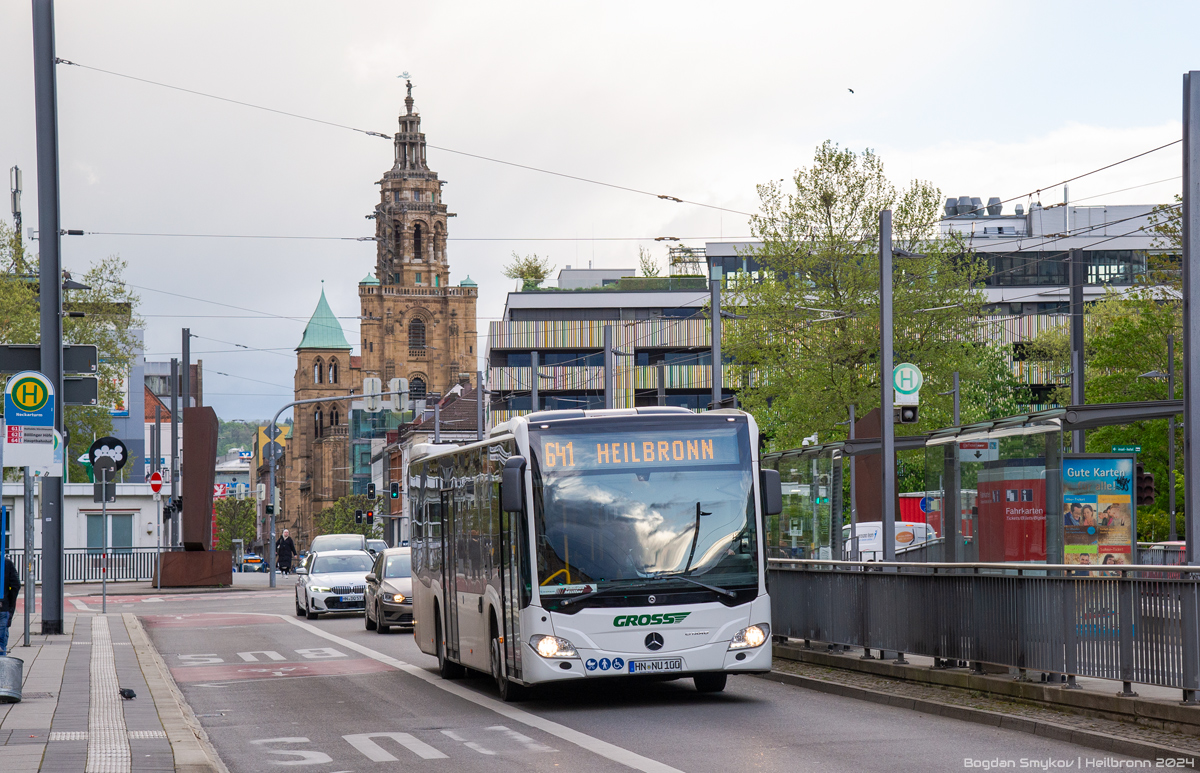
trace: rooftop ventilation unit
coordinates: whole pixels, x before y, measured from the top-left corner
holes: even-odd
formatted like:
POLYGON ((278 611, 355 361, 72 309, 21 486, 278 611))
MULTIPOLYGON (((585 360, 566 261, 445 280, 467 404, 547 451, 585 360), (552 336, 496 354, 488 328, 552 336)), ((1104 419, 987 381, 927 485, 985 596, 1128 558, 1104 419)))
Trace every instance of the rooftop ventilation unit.
POLYGON ((1018 216, 1024 216, 1024 206, 1021 204, 1016 204, 1014 208, 1015 214, 1018 216))
POLYGON ((988 199, 987 212, 989 216, 1000 216, 1002 213, 1002 204, 999 197, 992 197, 988 199))
POLYGON ((958 215, 964 215, 969 214, 972 208, 971 203, 971 198, 968 196, 960 196, 957 201, 957 205, 956 207, 958 215))
POLYGON ((982 199, 978 197, 971 197, 970 202, 971 202, 972 216, 981 217, 985 215, 982 199))
POLYGON ((954 217, 957 213, 957 198, 947 198, 945 205, 945 215, 948 217, 954 217))

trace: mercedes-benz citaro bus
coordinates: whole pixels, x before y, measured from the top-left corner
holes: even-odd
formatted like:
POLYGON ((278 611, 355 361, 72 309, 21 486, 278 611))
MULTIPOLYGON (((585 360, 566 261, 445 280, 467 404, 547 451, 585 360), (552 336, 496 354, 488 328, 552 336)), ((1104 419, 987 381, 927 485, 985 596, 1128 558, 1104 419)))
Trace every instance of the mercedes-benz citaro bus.
POLYGON ((504 700, 519 700, 534 686, 550 682, 628 677, 692 678, 699 692, 722 691, 729 673, 763 673, 771 670, 770 602, 765 583, 763 518, 781 511, 781 488, 776 470, 758 470, 758 426, 748 413, 725 409, 696 414, 682 408, 658 408, 540 411, 497 425, 486 440, 463 446, 416 445, 407 473, 413 549, 415 637, 422 652, 437 656, 442 677, 457 678, 467 667, 492 675, 504 700))

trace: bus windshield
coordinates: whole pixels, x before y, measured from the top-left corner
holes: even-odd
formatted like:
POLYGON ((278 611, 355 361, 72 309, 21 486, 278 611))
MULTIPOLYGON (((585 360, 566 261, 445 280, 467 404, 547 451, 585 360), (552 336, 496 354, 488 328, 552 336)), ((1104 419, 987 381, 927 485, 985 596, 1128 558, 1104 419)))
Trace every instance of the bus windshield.
POLYGON ((676 421, 653 429, 606 426, 593 431, 531 432, 537 546, 535 550, 540 595, 544 599, 592 593, 616 586, 697 591, 697 585, 680 578, 687 577, 721 589, 757 587, 758 569, 753 480, 747 425, 743 422, 690 422, 685 430, 676 421))

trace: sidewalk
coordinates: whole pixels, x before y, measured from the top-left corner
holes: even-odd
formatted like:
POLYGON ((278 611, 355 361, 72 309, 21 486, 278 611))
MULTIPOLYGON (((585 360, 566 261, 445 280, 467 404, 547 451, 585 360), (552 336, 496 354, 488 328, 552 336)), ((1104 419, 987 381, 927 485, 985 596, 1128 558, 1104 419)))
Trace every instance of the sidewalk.
POLYGON ((1016 680, 1012 675, 997 674, 975 675, 964 669, 934 669, 932 659, 906 654, 907 664, 896 664, 889 660, 862 660, 862 648, 843 653, 828 650, 823 644, 807 650, 798 640, 774 644, 774 671, 766 677, 811 689, 1035 734, 1135 757, 1186 759, 1190 768, 1200 763, 1200 708, 1179 706, 1180 691, 1137 684, 1138 697, 1117 697, 1121 682, 1079 678, 1080 690, 1064 690, 1060 684, 1016 680))
POLYGON ((225 771, 184 703, 135 616, 128 614, 91 615, 67 613, 62 636, 31 636, 29 647, 23 647, 17 621, 10 633, 10 655, 24 660, 23 700, 15 704, 0 704, 0 771, 7 773, 32 773, 36 771, 101 773, 135 771, 186 771, 192 773, 225 771), (136 698, 125 701, 118 692, 122 687, 134 690, 136 698))

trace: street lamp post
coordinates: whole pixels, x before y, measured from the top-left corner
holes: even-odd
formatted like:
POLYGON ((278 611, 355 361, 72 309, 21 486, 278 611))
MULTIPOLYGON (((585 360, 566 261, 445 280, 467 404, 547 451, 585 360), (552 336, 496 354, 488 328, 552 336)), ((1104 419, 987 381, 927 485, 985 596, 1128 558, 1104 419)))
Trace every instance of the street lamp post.
MULTIPOLYGON (((275 485, 277 455, 272 454, 269 469, 269 480, 267 496, 267 501, 271 511, 269 521, 268 559, 270 566, 270 588, 276 588, 276 553, 275 549, 276 535, 276 514, 275 485)), ((275 428, 280 415, 287 409, 300 405, 351 400, 367 396, 362 394, 356 395, 352 390, 348 395, 319 398, 314 398, 290 402, 281 407, 276 413, 270 423, 268 428, 275 428)), ((409 393, 402 392, 383 392, 378 394, 379 397, 394 395, 404 395, 409 393)))

